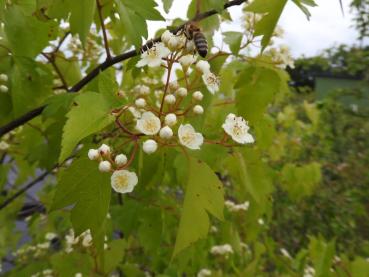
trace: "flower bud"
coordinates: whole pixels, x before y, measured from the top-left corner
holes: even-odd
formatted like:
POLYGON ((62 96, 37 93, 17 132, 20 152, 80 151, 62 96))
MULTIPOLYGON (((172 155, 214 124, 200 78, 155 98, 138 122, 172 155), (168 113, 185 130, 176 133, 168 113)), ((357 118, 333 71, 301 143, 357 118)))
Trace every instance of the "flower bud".
POLYGON ((115 157, 115 161, 116 165, 120 166, 126 164, 127 162, 127 156, 123 154, 120 154, 115 157))
POLYGON ((169 83, 169 89, 172 91, 174 91, 178 89, 179 87, 179 86, 177 81, 173 81, 169 83))
POLYGON ((0 85, 0 92, 6 93, 7 91, 8 93, 8 89, 9 90, 7 86, 3 85, 0 85))
POLYGON ((196 61, 196 57, 193 55, 189 54, 184 56, 183 55, 180 59, 179 57, 179 62, 184 69, 186 69, 192 64, 196 61))
POLYGON ((88 154, 88 158, 91 160, 98 160, 100 158, 100 154, 98 150, 94 149, 89 149, 88 154))
POLYGON ((8 76, 5 74, 0 74, 0 81, 5 82, 9 81, 8 80, 8 76))
POLYGON ((98 148, 100 154, 103 156, 110 154, 110 147, 108 145, 104 144, 102 144, 99 148, 99 150, 98 148))
POLYGON ((170 105, 175 103, 176 101, 176 99, 174 95, 170 94, 165 96, 164 100, 167 104, 171 104, 170 105))
POLYGON ((165 124, 169 126, 174 126, 177 122, 177 118, 175 114, 173 113, 169 113, 171 114, 167 114, 165 117, 165 124))
POLYGON ((111 169, 111 165, 109 161, 101 161, 99 164, 99 170, 102 172, 109 172, 111 169))
POLYGON ((161 90, 156 90, 154 93, 155 97, 157 98, 161 98, 163 95, 163 91, 161 90))
POLYGON ((161 41, 166 44, 168 44, 169 40, 173 37, 173 34, 168 30, 166 30, 161 36, 161 41))
POLYGON ((173 135, 173 133, 172 129, 168 126, 166 126, 162 128, 159 133, 159 136, 164 139, 168 139, 172 137, 173 135))
POLYGON ((179 44, 178 38, 176 36, 172 36, 174 37, 171 37, 167 43, 168 48, 172 51, 178 50, 177 49, 177 48, 179 44))
POLYGON ((196 65, 196 69, 203 73, 203 74, 211 72, 210 71, 210 65, 207 61, 201 60, 199 61, 198 61, 196 65))
POLYGON ((199 101, 201 101, 203 98, 203 94, 199 91, 195 91, 192 96, 194 100, 199 101))
POLYGON ((142 108, 146 106, 146 100, 143 98, 139 98, 135 100, 135 105, 140 108, 142 108))
POLYGON ((193 107, 193 112, 196 114, 203 114, 204 110, 202 106, 201 105, 197 105, 193 107))
POLYGON ((156 141, 155 141, 151 139, 147 140, 143 143, 143 151, 148 154, 154 153, 157 149, 157 145, 156 141))
POLYGON ((187 95, 187 90, 188 89, 184 88, 181 87, 176 90, 176 95, 178 95, 182 97, 188 96, 187 95))

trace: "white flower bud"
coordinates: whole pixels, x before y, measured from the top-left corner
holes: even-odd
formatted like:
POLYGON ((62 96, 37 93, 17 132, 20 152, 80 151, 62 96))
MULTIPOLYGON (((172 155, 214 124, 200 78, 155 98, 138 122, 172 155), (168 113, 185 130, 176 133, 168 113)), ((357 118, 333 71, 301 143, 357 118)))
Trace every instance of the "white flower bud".
POLYGON ((161 98, 163 95, 163 91, 161 90, 156 90, 154 93, 155 97, 157 98, 161 98))
POLYGON ((203 114, 204 110, 202 106, 200 105, 195 105, 193 108, 193 112, 196 114, 203 114))
POLYGON ((88 158, 91 160, 98 160, 100 158, 100 154, 98 150, 94 149, 89 149, 88 154, 88 158))
POLYGON ((127 162, 127 156, 123 154, 120 154, 115 157, 115 161, 116 165, 120 166, 126 164, 127 162))
POLYGON ((187 95, 187 90, 188 89, 184 88, 181 87, 176 90, 176 95, 178 95, 182 97, 188 96, 187 95))
POLYGON ((165 124, 169 126, 174 126, 177 122, 177 118, 175 114, 173 113, 169 113, 171 114, 167 114, 165 117, 165 124))
POLYGON ((199 101, 201 101, 203 98, 203 94, 199 91, 195 91, 192 96, 194 100, 199 101))
POLYGON ((104 144, 102 144, 99 148, 98 150, 101 155, 104 156, 110 154, 110 147, 108 145, 104 144))
POLYGON ((172 36, 174 37, 171 37, 167 43, 168 48, 172 51, 173 51, 177 50, 178 44, 179 46, 179 41, 177 37, 176 36, 172 36))
POLYGON ((174 95, 168 94, 170 95, 166 95, 164 99, 164 101, 168 104, 174 104, 176 101, 176 99, 174 95))
POLYGON ((198 61, 196 65, 196 69, 203 73, 203 74, 211 72, 210 71, 210 65, 207 61, 201 60, 199 61, 198 61))
POLYGON ((169 89, 172 91, 174 91, 178 89, 179 87, 179 86, 177 81, 173 81, 169 83, 169 89))
POLYGON ((6 93, 7 91, 8 93, 8 89, 9 90, 7 86, 3 85, 0 85, 0 92, 6 93))
POLYGON ((168 30, 167 30, 161 35, 161 39, 163 43, 168 44, 169 40, 173 37, 173 34, 168 30))
POLYGON ((143 98, 139 98, 135 100, 135 105, 140 108, 142 108, 146 106, 146 100, 143 98))
POLYGON ((102 172, 109 172, 111 169, 111 165, 109 161, 101 161, 99 164, 99 170, 102 172))
POLYGON ((8 80, 8 76, 5 74, 0 74, 0 81, 5 82, 9 81, 8 80))
POLYGON ((148 154, 154 153, 157 149, 157 145, 156 141, 155 141, 151 139, 147 140, 143 143, 143 151, 148 154))
POLYGON ((149 95, 150 93, 150 88, 144 85, 141 85, 139 91, 140 94, 143 95, 149 95))
POLYGON ((166 126, 162 128, 159 133, 159 136, 164 139, 168 139, 172 137, 173 135, 173 133, 172 129, 168 126, 166 126))
POLYGON ((183 55, 180 59, 179 57, 179 62, 182 66, 182 67, 186 69, 192 64, 196 61, 196 56, 189 54, 184 56, 183 55))

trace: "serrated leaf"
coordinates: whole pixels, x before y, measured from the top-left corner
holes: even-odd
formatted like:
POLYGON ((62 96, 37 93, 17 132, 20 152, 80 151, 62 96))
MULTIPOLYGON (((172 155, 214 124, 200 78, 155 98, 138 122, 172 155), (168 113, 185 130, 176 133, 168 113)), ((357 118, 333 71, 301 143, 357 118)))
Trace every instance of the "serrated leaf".
POLYGON ((54 95, 53 97, 48 98, 46 102, 47 104, 46 108, 43 110, 42 115, 44 118, 51 117, 57 117, 61 115, 65 116, 65 115, 72 103, 76 95, 72 94, 62 94, 58 95, 54 95))
POLYGON ((69 0, 69 5, 71 13, 69 23, 70 21, 71 32, 74 34, 78 34, 81 41, 84 46, 91 25, 93 20, 96 7, 96 0, 81 0, 77 1, 73 0, 69 0))
POLYGON ((59 54, 55 56, 55 62, 57 66, 62 73, 65 80, 68 85, 69 86, 70 86, 76 83, 83 78, 82 77, 82 76, 80 68, 77 59, 73 58, 66 58, 61 54, 59 54))
POLYGON ((98 79, 98 86, 99 92, 105 96, 108 101, 110 101, 112 105, 113 105, 118 102, 116 97, 118 90, 118 84, 116 81, 115 76, 115 70, 111 68, 106 70, 99 74, 98 79))
POLYGON ((51 208, 52 211, 66 207, 74 204, 71 214, 71 220, 77 236, 85 230, 90 229, 97 248, 102 249, 103 237, 101 234, 109 207, 111 190, 110 183, 110 175, 106 173, 101 173, 98 169, 97 163, 86 158, 80 158, 73 162, 71 166, 65 170, 61 172, 58 179, 58 183, 51 208), (90 215, 93 211, 93 216, 90 215), (95 240, 102 237, 97 241, 95 240))
POLYGON ((124 0, 119 0, 122 1, 124 5, 133 11, 134 11, 142 17, 147 20, 161 21, 165 21, 165 20, 161 15, 159 11, 154 8, 158 6, 157 5, 154 0, 142 0, 138 1, 124 0))
POLYGON ((241 44, 243 36, 243 34, 239 32, 229 31, 230 32, 225 32, 223 33, 224 37, 224 41, 228 44, 233 54, 238 54, 241 44))
POLYGON ((203 162, 190 157, 188 171, 188 179, 181 217, 174 250, 173 257, 192 244, 202 238, 205 238, 210 227, 208 213, 223 221, 224 192, 222 184, 210 167, 203 162))
POLYGON ((57 27, 54 21, 50 21, 46 23, 38 20, 32 16, 25 16, 17 5, 11 5, 4 14, 4 19, 5 23, 4 27, 6 35, 14 55, 33 58, 42 51, 43 48, 47 46, 48 42, 55 37, 57 27))
POLYGON ((61 154, 58 161, 62 161, 67 158, 79 141, 88 136, 99 131, 114 121, 114 117, 110 113, 111 108, 109 103, 104 96, 104 95, 93 92, 88 92, 82 94, 75 98, 77 106, 72 108, 67 115, 68 119, 63 129, 62 147, 61 154))
POLYGON ((236 84, 236 88, 239 88, 236 95, 236 105, 238 113, 253 124, 262 119, 263 115, 268 104, 272 101, 275 94, 280 91, 281 81, 279 75, 274 70, 262 67, 255 67, 251 66, 242 72, 236 84))
POLYGON ((251 4, 247 6, 246 10, 250 12, 265 14, 260 21, 255 24, 255 33, 254 31, 255 36, 263 36, 261 43, 262 47, 262 51, 267 47, 269 43, 275 28, 281 15, 284 8, 288 0, 272 0, 274 1, 266 0, 254 0, 251 4))

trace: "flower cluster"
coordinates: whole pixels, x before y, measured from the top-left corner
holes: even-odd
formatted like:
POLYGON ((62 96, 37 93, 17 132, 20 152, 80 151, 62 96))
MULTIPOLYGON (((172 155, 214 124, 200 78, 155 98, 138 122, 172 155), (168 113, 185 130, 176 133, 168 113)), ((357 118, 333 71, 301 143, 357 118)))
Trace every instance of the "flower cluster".
POLYGON ((55 276, 53 270, 51 269, 46 269, 41 272, 37 272, 37 273, 31 275, 31 277, 51 277, 55 276))
POLYGON ((210 253, 214 255, 225 256, 226 258, 230 255, 228 254, 233 254, 233 249, 231 245, 229 244, 223 244, 225 245, 220 245, 214 246, 211 248, 210 253))
POLYGON ((0 92, 5 93, 9 91, 7 90, 9 90, 7 85, 6 84, 8 81, 8 76, 5 74, 0 74, 0 92))
POLYGON ((282 45, 278 48, 274 48, 274 47, 265 52, 266 55, 271 57, 272 61, 277 64, 277 66, 281 67, 282 68, 291 67, 289 68, 294 68, 294 62, 292 57, 290 51, 289 47, 285 45, 282 45))
POLYGON ((111 181, 112 188, 119 193, 127 193, 132 192, 134 188, 138 183, 138 179, 136 173, 124 169, 130 164, 125 154, 120 154, 113 156, 113 155, 109 146, 103 143, 98 149, 89 149, 88 154, 89 159, 99 161, 98 169, 102 172, 112 172, 111 181))
POLYGON ((29 258, 33 258, 40 257, 45 255, 49 249, 51 245, 51 241, 58 236, 54 233, 46 233, 45 237, 45 241, 44 241, 35 245, 28 245, 23 247, 16 250, 13 254, 20 262, 25 261, 29 258))
POLYGON ((197 273, 197 277, 204 277, 211 276, 212 273, 211 270, 207 269, 208 268, 204 268, 202 269, 197 273))
POLYGON ((225 205, 230 212, 236 212, 243 211, 247 211, 249 207, 250 203, 247 201, 241 204, 236 204, 232 201, 228 200, 226 202, 225 200, 225 205))

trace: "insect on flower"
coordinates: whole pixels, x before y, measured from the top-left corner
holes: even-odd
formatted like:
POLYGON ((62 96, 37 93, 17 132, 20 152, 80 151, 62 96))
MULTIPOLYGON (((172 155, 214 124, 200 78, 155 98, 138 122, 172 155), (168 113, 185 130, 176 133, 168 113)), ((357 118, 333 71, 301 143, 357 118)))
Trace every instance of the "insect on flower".
POLYGON ((194 43, 197 51, 201 57, 205 58, 208 52, 208 46, 207 41, 203 33, 202 33, 200 28, 193 23, 189 23, 184 26, 183 32, 188 40, 193 40, 194 43))

